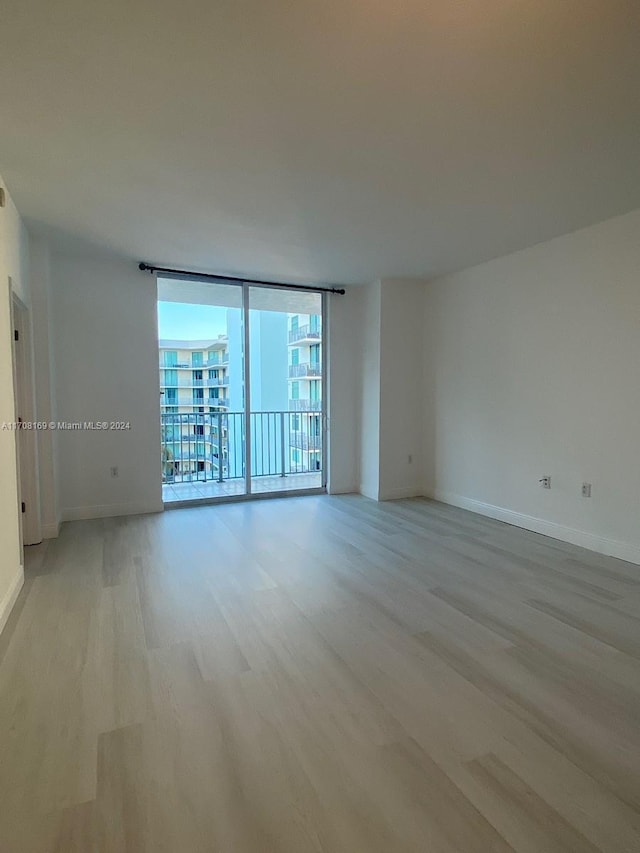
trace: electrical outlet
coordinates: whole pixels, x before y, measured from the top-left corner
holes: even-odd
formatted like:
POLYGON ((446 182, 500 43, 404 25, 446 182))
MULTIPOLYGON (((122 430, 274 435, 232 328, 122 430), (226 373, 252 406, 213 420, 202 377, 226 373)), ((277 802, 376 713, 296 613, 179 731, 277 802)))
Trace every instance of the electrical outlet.
POLYGON ((582 484, 581 493, 583 497, 590 498, 591 496, 592 484, 590 483, 586 483, 586 482, 582 484))
POLYGON ((540 477, 539 483, 543 489, 550 489, 551 487, 551 477, 550 475, 546 475, 541 478, 540 477))
POLYGON ((113 465, 110 469, 110 473, 112 478, 116 478, 119 476, 118 467, 113 465))

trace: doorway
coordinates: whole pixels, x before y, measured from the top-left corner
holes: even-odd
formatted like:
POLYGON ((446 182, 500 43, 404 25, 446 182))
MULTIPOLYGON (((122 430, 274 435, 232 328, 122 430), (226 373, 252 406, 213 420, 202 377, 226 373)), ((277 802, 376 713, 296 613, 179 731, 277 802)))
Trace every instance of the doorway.
POLYGON ((324 297, 320 292, 172 277, 158 279, 158 307, 162 490, 165 505, 324 491, 326 464, 325 403, 326 351, 321 342, 326 325, 324 297))
POLYGON ((16 425, 15 433, 18 489, 18 508, 20 524, 20 537, 21 547, 39 543, 42 539, 38 482, 38 469, 37 432, 34 427, 35 417, 34 389, 29 310, 10 286, 11 319, 13 334, 13 350, 12 355, 14 406, 16 425))

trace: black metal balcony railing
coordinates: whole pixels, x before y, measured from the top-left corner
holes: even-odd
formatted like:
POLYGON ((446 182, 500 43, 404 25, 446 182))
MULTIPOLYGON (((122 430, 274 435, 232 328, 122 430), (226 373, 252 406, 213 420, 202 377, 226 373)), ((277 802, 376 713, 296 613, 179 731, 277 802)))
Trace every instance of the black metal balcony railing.
MULTIPOLYGON (((243 412, 221 412, 212 413, 161 413, 162 451, 161 459, 163 483, 176 483, 234 479, 245 478, 246 419, 243 412)), ((322 471, 322 439, 320 433, 320 419, 315 411, 310 410, 305 413, 314 417, 301 417, 305 412, 292 413, 288 411, 256 412, 249 415, 251 433, 252 461, 251 477, 300 474, 322 471)))
POLYGON ((318 363, 304 363, 300 364, 293 364, 289 365, 289 378, 321 377, 322 373, 322 366, 318 363))
POLYGON ((295 329, 290 329, 288 337, 290 343, 294 343, 306 339, 319 340, 321 337, 321 328, 312 328, 308 323, 295 329))

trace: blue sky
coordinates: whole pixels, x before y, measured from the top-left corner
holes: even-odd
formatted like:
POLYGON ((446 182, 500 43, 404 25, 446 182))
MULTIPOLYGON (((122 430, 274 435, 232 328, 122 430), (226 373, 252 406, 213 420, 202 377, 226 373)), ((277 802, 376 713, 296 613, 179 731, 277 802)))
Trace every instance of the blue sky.
POLYGON ((211 339, 227 333, 226 322, 227 308, 215 306, 158 301, 158 318, 159 338, 164 339, 179 339, 192 340, 211 339))

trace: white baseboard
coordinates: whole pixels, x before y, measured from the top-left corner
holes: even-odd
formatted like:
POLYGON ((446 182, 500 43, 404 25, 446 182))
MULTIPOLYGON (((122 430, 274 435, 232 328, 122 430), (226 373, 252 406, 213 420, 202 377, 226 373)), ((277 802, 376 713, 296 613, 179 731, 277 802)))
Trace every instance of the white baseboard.
POLYGON ((638 564, 640 564, 640 545, 620 540, 612 539, 536 517, 455 494, 435 489, 433 496, 435 500, 471 511, 519 527, 588 549, 592 551, 638 564))
POLYGON ((423 496, 424 492, 423 488, 417 484, 412 486, 405 486, 387 490, 381 490, 377 499, 381 501, 386 501, 417 497, 423 496))
POLYGON ((327 484, 327 494, 332 495, 336 495, 351 494, 358 493, 358 487, 354 485, 332 488, 330 484, 327 484))
POLYGON ((142 504, 133 502, 116 504, 73 507, 63 509, 61 515, 63 521, 87 520, 100 518, 124 516, 130 515, 158 513, 163 511, 164 507, 162 502, 152 504, 146 503, 142 504))
POLYGON ((60 524, 59 522, 51 522, 53 523, 42 524, 42 539, 48 539, 57 538, 59 534, 60 524))
POLYGON ((368 487, 361 483, 357 491, 362 495, 370 499, 377 501, 379 500, 379 495, 377 491, 369 489, 368 487))
POLYGON ((9 588, 0 601, 0 634, 5 626, 22 587, 24 583, 24 571, 22 566, 20 566, 9 588))

